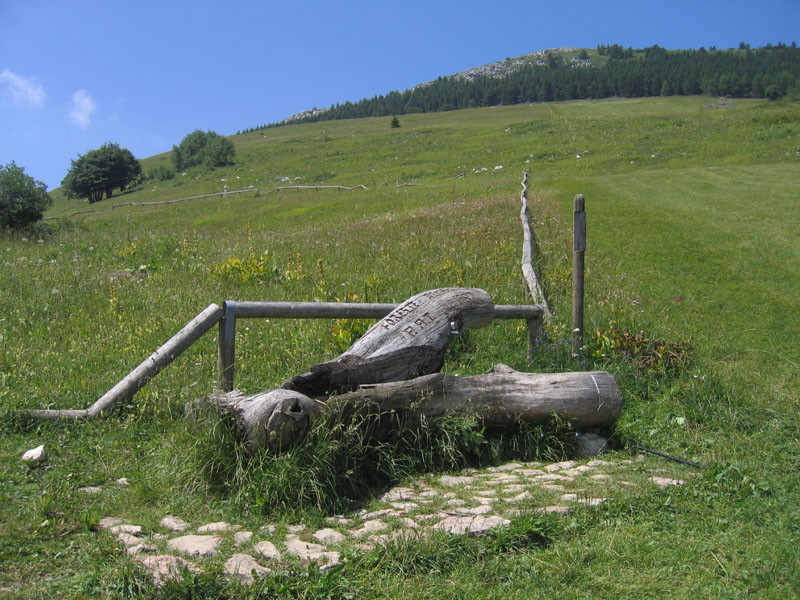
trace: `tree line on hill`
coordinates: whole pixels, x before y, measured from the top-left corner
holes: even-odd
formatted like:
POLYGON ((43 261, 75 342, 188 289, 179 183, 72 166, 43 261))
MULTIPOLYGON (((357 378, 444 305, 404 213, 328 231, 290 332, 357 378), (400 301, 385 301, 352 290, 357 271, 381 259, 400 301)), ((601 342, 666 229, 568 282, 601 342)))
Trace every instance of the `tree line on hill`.
MULTIPOLYGON (((175 171, 163 164, 155 166, 149 173, 143 174, 140 162, 136 160, 131 152, 115 143, 107 143, 97 149, 92 150, 71 161, 71 168, 62 182, 67 197, 87 198, 91 204, 111 197, 115 189, 122 191, 147 179, 167 180, 174 177, 175 171)), ((212 131, 197 130, 186 135, 178 146, 173 146, 171 157, 173 166, 178 171, 201 165, 212 169, 216 167, 230 164, 235 156, 235 149, 231 140, 212 131)))
MULTIPOLYGON (((800 89, 800 51, 794 42, 790 46, 782 43, 752 50, 743 42, 737 49, 719 51, 715 49, 669 51, 656 45, 641 50, 625 49, 618 45, 598 46, 598 54, 604 59, 591 66, 577 66, 586 62, 572 63, 556 52, 548 53, 543 65, 524 66, 503 77, 478 76, 472 79, 441 77, 433 82, 402 92, 397 91, 367 99, 335 105, 324 111, 315 110, 291 123, 407 114, 534 102, 543 102, 590 98, 700 95, 765 98, 776 99, 800 89)), ((281 122, 245 130, 250 131, 288 124, 281 122)), ((578 58, 589 57, 584 50, 578 58)))
MULTIPOLYGON (((72 160, 70 170, 61 182, 67 198, 84 198, 93 203, 112 197, 114 190, 124 191, 146 180, 165 180, 174 178, 175 172, 168 165, 158 164, 145 175, 140 163, 128 149, 120 147, 117 143, 108 142, 72 160)), ((13 162, 0 167, 0 229, 26 227, 41 219, 46 208, 53 204, 45 184, 28 175, 13 162)), ((186 135, 178 146, 174 146, 171 155, 172 164, 177 171, 197 166, 211 169, 232 163, 236 151, 231 140, 212 131, 197 130, 186 135)))

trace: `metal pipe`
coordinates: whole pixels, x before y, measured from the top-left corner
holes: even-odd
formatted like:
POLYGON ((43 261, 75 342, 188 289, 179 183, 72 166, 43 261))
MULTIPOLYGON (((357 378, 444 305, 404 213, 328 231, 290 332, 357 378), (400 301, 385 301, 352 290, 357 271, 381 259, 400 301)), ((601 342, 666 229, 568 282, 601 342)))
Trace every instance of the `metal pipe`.
MULTIPOLYGON (((271 302, 241 301, 235 303, 235 317, 240 318, 350 318, 375 319, 382 318, 397 308, 400 304, 356 303, 319 302, 271 302)), ((494 319, 533 319, 540 318, 544 312, 543 306, 535 305, 494 305, 494 319)))

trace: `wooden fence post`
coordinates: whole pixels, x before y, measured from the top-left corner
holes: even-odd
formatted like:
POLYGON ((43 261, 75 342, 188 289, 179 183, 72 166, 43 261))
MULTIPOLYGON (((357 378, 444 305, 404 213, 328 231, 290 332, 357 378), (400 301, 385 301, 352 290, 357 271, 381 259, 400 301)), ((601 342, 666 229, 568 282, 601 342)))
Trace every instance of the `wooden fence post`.
POLYGON ((235 356, 235 341, 236 309, 234 301, 225 301, 223 305, 224 313, 219 326, 218 359, 218 372, 217 385, 218 389, 224 392, 228 392, 234 390, 235 356))
POLYGON ((583 345, 584 323, 584 257, 586 246, 586 224, 585 201, 583 194, 577 194, 574 198, 574 237, 573 260, 573 286, 572 309, 572 333, 571 337, 574 341, 574 347, 578 348, 583 345))

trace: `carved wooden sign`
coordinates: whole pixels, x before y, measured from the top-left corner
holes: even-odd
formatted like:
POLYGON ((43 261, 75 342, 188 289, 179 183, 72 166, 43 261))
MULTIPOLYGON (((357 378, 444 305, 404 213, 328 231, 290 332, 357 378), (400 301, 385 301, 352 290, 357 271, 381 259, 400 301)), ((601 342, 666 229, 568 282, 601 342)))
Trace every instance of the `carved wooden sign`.
POLYGON ((313 366, 309 373, 297 376, 283 384, 283 388, 301 392, 312 397, 328 396, 332 393, 355 389, 358 385, 403 380, 438 371, 442 365, 446 348, 462 329, 482 327, 492 322, 494 311, 492 299, 485 290, 474 288, 441 288, 423 292, 410 298, 374 325, 349 349, 334 360, 313 366))

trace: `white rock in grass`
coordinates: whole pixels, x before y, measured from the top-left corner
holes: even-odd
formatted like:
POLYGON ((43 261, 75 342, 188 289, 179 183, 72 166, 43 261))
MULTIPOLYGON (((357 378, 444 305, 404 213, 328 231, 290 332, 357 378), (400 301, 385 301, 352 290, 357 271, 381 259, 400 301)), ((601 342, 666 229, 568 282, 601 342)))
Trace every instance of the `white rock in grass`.
POLYGON ((270 572, 270 570, 258 564, 254 558, 247 554, 235 554, 225 562, 223 567, 226 574, 230 576, 239 578, 245 585, 249 585, 253 583, 253 573, 257 576, 270 572))
POLYGON ((21 460, 25 462, 36 463, 44 461, 46 457, 44 445, 40 445, 35 448, 31 449, 27 451, 22 455, 21 460))
POLYGON ((193 556, 214 556, 218 554, 218 548, 222 541, 221 536, 207 535, 188 535, 168 540, 167 545, 172 549, 193 556))
POLYGON ((145 543, 141 543, 133 546, 127 547, 126 552, 129 555, 133 556, 133 555, 153 553, 157 551, 157 549, 155 545, 145 543))
POLYGON ((338 564, 340 553, 326 551, 325 547, 319 544, 311 543, 302 541, 295 535, 286 535, 285 541, 287 552, 296 556, 303 562, 316 562, 320 564, 326 564, 330 566, 335 563, 338 564))
POLYGON ((247 531, 239 531, 234 534, 234 543, 238 546, 243 544, 247 542, 253 536, 253 532, 247 531))
POLYGON ((480 516, 459 517, 451 516, 444 519, 434 526, 435 529, 443 530, 456 535, 473 534, 479 534, 490 530, 496 527, 503 526, 510 524, 510 520, 495 516, 486 517, 480 516))
POLYGON ((537 512, 545 513, 547 514, 552 513, 561 514, 565 514, 571 511, 570 507, 562 505, 551 505, 537 509, 537 512))
POLYGON ((525 501, 530 499, 533 497, 531 493, 527 491, 524 491, 516 496, 506 499, 507 502, 512 503, 516 503, 525 501))
POLYGON ((198 569, 194 564, 179 557, 168 555, 152 555, 148 556, 138 556, 137 559, 152 576, 154 585, 159 588, 163 584, 165 580, 180 577, 182 569, 186 569, 196 572, 198 569))
POLYGON ((441 485, 448 487, 456 486, 472 482, 473 481, 471 477, 461 476, 454 476, 442 475, 439 481, 441 485))
POLYGON ((236 531, 242 527, 239 525, 232 525, 226 522, 214 522, 201 526, 196 530, 200 533, 208 533, 219 532, 236 531))
POLYGON ((343 534, 333 529, 328 528, 324 528, 313 533, 313 538, 323 544, 337 544, 343 541, 346 538, 343 534))
POLYGON ((578 503, 583 504, 589 506, 598 506, 608 501, 610 498, 600 497, 591 497, 587 498, 581 498, 577 500, 578 503))
POLYGON ((116 534, 121 533, 136 534, 141 533, 142 527, 138 525, 124 524, 117 524, 109 528, 109 532, 116 534))
POLYGON ((458 508, 454 511, 460 514, 485 515, 492 511, 492 507, 488 504, 482 504, 476 507, 466 508, 458 508))
POLYGON ((189 527, 188 523, 177 517, 170 515, 168 515, 161 519, 159 524, 164 527, 173 531, 183 531, 189 527))
POLYGON ((253 549, 258 552, 264 557, 269 559, 278 560, 281 558, 281 554, 272 542, 267 541, 263 541, 257 543, 253 545, 253 549))
POLYGON ((369 534, 381 531, 387 528, 387 524, 377 519, 365 521, 361 528, 351 532, 351 535, 358 538, 363 537, 369 534))
POLYGON ((681 486, 685 484, 685 480, 667 478, 663 477, 651 477, 650 479, 657 485, 662 488, 665 488, 671 486, 681 486))
POLYGON ((121 518, 113 517, 105 517, 98 520, 98 525, 101 529, 108 530, 115 526, 123 523, 123 520, 121 518))
POLYGON ((145 539, 126 532, 121 532, 117 534, 117 538, 124 546, 129 547, 135 546, 144 543, 145 539))

